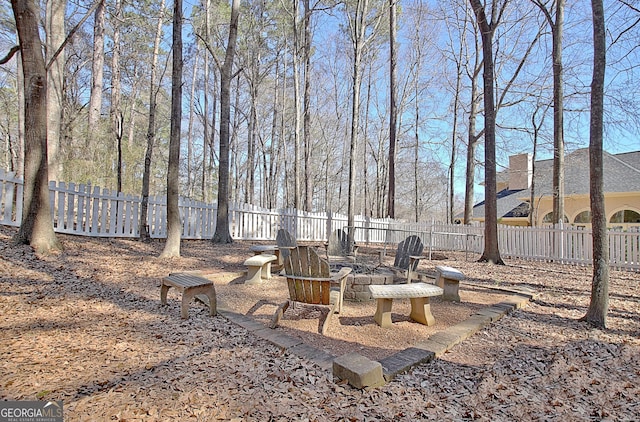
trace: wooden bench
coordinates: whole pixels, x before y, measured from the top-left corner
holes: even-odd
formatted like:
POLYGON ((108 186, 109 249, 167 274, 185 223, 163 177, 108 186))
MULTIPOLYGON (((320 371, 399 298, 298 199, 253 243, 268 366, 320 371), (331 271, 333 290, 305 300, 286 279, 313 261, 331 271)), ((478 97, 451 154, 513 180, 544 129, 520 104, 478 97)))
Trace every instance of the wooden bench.
POLYGON ((436 266, 437 275, 435 284, 443 289, 443 300, 460 302, 459 289, 459 282, 464 279, 463 273, 454 268, 446 266, 436 266))
POLYGON ((278 260, 275 255, 267 254, 259 254, 245 260, 244 265, 248 267, 247 278, 244 284, 257 284, 261 283, 263 279, 271 279, 271 262, 278 260))
POLYGON ((167 305, 167 293, 169 288, 173 287, 182 292, 181 316, 184 320, 188 318, 188 309, 190 301, 197 295, 204 295, 208 298, 209 312, 209 316, 215 316, 217 311, 217 307, 215 287, 211 280, 194 275, 181 273, 174 273, 162 279, 161 288, 161 305, 167 305))
POLYGON ((392 303, 393 299, 410 298, 411 302, 411 309, 410 318, 419 323, 429 326, 435 324, 435 319, 432 314, 430 308, 430 297, 435 296, 439 296, 443 294, 443 289, 435 285, 423 283, 414 283, 410 284, 390 285, 369 285, 372 297, 377 299, 377 307, 374 319, 379 326, 387 328, 392 326, 391 313, 392 303))

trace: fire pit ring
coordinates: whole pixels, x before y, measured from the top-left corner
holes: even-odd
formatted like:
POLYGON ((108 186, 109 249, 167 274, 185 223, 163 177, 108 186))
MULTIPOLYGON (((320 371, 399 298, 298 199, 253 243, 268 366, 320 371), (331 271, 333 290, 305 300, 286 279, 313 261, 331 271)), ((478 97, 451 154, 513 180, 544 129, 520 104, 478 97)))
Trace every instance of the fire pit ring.
POLYGON ((344 300, 358 302, 373 301, 368 285, 381 285, 394 283, 394 272, 387 268, 378 266, 373 266, 365 264, 353 263, 348 262, 346 263, 332 263, 331 266, 332 271, 338 271, 342 267, 349 267, 353 268, 352 273, 347 276, 346 282, 346 286, 344 294, 344 300))

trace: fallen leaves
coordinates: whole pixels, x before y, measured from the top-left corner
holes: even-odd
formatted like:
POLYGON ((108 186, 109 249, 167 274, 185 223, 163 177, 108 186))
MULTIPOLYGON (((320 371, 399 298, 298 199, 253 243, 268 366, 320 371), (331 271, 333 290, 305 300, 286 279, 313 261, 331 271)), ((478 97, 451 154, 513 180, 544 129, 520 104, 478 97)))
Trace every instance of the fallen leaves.
MULTIPOLYGON (((62 236, 66 252, 55 259, 36 260, 26 247, 9 248, 10 229, 0 227, 0 343, 0 398, 4 400, 64 400, 66 420, 232 420, 243 421, 266 420, 352 421, 441 419, 446 420, 575 420, 591 419, 634 420, 640 415, 640 302, 637 298, 640 274, 612 272, 609 330, 593 330, 575 319, 583 314, 588 304, 590 274, 588 268, 526 263, 491 268, 461 259, 422 263, 426 270, 441 264, 459 268, 477 285, 522 285, 538 290, 541 295, 523 310, 517 311, 469 338, 441 358, 421 366, 378 389, 360 391, 333 380, 331 374, 260 339, 219 316, 210 318, 204 304, 191 304, 189 320, 179 319, 180 297, 170 294, 168 307, 159 306, 159 278, 170 272, 206 268, 240 270, 249 246, 241 242, 216 248, 209 242, 184 242, 182 258, 169 261, 155 259, 164 245, 160 242, 143 243, 126 240, 105 240, 62 236)), ((357 335, 374 337, 368 315, 344 320, 341 324, 351 324, 357 335)), ((394 343, 393 334, 412 335, 416 324, 398 320, 393 332, 381 332, 383 341, 394 343)), ((317 347, 329 347, 337 338, 302 334, 310 337, 317 347)), ((300 311, 301 322, 290 320, 288 330, 304 330, 306 316, 300 311)), ((364 350, 371 346, 354 339, 349 346, 364 350)), ((394 303, 394 312, 401 316, 403 309, 394 303)), ((391 350, 392 344, 378 344, 378 348, 391 350)), ((309 319, 312 332, 318 325, 309 319)), ((240 292, 243 285, 229 285, 240 292)))

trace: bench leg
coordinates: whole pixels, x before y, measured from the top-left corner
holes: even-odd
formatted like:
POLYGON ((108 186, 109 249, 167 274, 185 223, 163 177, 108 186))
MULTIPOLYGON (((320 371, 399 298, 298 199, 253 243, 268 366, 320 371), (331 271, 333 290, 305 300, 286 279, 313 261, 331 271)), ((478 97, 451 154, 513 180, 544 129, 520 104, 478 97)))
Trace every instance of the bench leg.
POLYGON ((271 279, 271 262, 268 262, 262 266, 261 269, 261 276, 262 278, 267 280, 271 279))
POLYGON ((392 326, 391 314, 392 304, 392 299, 386 298, 378 298, 377 301, 377 307, 374 319, 378 325, 384 328, 388 328, 392 326))
POLYGON ((215 289, 213 285, 206 285, 185 289, 183 295, 181 305, 181 317, 184 319, 188 319, 188 311, 189 305, 192 299, 196 296, 202 294, 206 295, 208 299, 209 311, 209 316, 215 316, 217 312, 217 303, 215 289))
POLYGON ((459 289, 459 281, 457 280, 443 278, 443 300, 451 301, 460 302, 459 289))
POLYGON ((195 298, 203 303, 209 307, 209 315, 214 317, 217 313, 217 302, 215 290, 214 288, 206 288, 203 293, 199 294, 194 294, 195 298))
POLYGON ((170 286, 167 285, 163 283, 161 286, 161 289, 160 296, 162 306, 167 304, 167 293, 170 287, 170 286))
POLYGON ((183 293, 181 305, 181 318, 184 319, 188 319, 188 312, 189 304, 194 296, 194 294, 191 290, 187 289, 183 292, 183 293))
POLYGON ((261 281, 261 277, 262 267, 254 266, 250 266, 248 267, 247 278, 244 284, 259 284, 261 281))
POLYGON ((217 313, 217 300, 215 290, 212 288, 208 291, 207 295, 209 299, 209 315, 214 317, 217 313))
POLYGON ((424 297, 420 298, 411 298, 411 311, 410 318, 419 323, 429 326, 435 324, 435 319, 432 314, 430 308, 430 302, 429 297, 424 297))

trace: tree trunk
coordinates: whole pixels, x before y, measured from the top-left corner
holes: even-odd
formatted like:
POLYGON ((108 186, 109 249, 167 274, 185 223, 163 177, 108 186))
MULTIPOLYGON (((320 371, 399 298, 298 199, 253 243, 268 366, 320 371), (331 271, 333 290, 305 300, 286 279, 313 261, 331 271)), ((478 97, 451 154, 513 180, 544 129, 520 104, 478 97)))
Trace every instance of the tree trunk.
POLYGON ((534 203, 536 194, 536 163, 538 140, 540 131, 545 119, 546 109, 542 110, 542 116, 539 123, 536 120, 536 116, 541 109, 539 105, 538 105, 531 117, 531 121, 533 130, 533 142, 532 165, 531 172, 532 170, 532 176, 530 190, 528 224, 532 227, 536 225, 536 208, 534 203))
POLYGON ((355 236, 355 210, 356 180, 355 167, 358 136, 360 108, 361 72, 361 62, 366 46, 376 34, 382 15, 379 15, 372 27, 368 27, 366 17, 370 11, 369 4, 369 0, 358 0, 355 5, 356 9, 355 14, 350 22, 353 53, 352 92, 352 98, 349 159, 348 204, 348 239, 349 251, 352 252, 355 236))
MULTIPOLYGON (((204 133, 203 134, 202 176, 201 180, 202 198, 202 202, 208 202, 209 194, 210 166, 213 164, 208 159, 210 156, 209 151, 214 145, 209 143, 209 128, 215 131, 215 126, 209 126, 206 118, 209 108, 208 104, 209 98, 209 54, 205 53, 204 58, 203 81, 203 116, 202 120, 204 133)), ((210 8, 211 10, 210 0, 204 1, 205 13, 205 39, 210 40, 210 8)))
POLYGON ((397 118, 397 103, 396 80, 397 57, 396 48, 396 34, 397 30, 396 13, 396 0, 389 0, 389 26, 390 72, 389 76, 390 90, 389 136, 388 179, 388 188, 387 217, 391 218, 395 218, 395 189, 396 185, 395 176, 396 152, 397 118))
MULTIPOLYGON (((463 223, 466 225, 471 224, 473 217, 473 213, 475 190, 475 186, 476 152, 479 141, 483 133, 476 133, 476 126, 480 97, 478 90, 478 77, 480 73, 481 65, 476 62, 471 77, 471 106, 468 118, 468 141, 466 161, 465 186, 465 202, 463 223)), ((476 52, 478 53, 476 45, 476 52)))
POLYGON ((555 24, 551 21, 552 33, 553 87, 554 111, 554 151, 553 174, 553 219, 554 224, 564 220, 564 198, 565 194, 564 181, 564 152, 563 119, 563 77, 562 44, 565 0, 556 0, 556 9, 555 24))
POLYGON ((88 121, 87 146, 93 150, 97 144, 94 138, 98 132, 97 127, 101 112, 103 84, 104 54, 104 27, 105 11, 104 0, 100 0, 97 8, 95 12, 94 33, 93 59, 92 64, 92 82, 89 102, 88 121))
POLYGON ((350 142, 349 154, 348 193, 348 243, 350 252, 355 239, 355 232, 354 228, 355 224, 355 187, 356 183, 355 176, 355 169, 356 149, 358 138, 360 94, 361 82, 361 75, 360 66, 363 48, 362 46, 364 38, 364 10, 366 10, 367 0, 357 0, 357 6, 358 10, 354 20, 353 53, 352 88, 352 100, 350 142), (366 6, 361 6, 364 2, 366 6))
POLYGON ((586 315, 580 318, 595 327, 605 328, 609 304, 608 292, 609 288, 609 254, 604 196, 603 175, 603 139, 604 89, 606 62, 606 41, 605 20, 602 0, 592 0, 594 52, 593 75, 591 87, 590 147, 590 195, 593 241, 593 274, 590 303, 586 315))
MULTIPOLYGON (((65 59, 63 50, 47 69, 47 137, 49 180, 61 181, 63 169, 63 161, 61 155, 61 133, 63 101, 64 65, 65 59)), ((48 0, 46 6, 46 58, 49 62, 66 38, 64 22, 65 18, 66 0, 48 0)))
POLYGON ((414 172, 413 176, 414 202, 414 217, 415 223, 419 221, 420 198, 418 184, 419 186, 419 161, 420 139, 420 124, 419 77, 421 66, 421 51, 415 63, 416 69, 416 73, 414 83, 415 108, 414 109, 414 172))
MULTIPOLYGON (((193 127, 195 119, 196 86, 199 54, 196 50, 192 71, 189 108, 189 114, 187 134, 187 174, 188 180, 187 193, 188 197, 193 198, 195 189, 195 181, 196 179, 193 174, 193 159, 194 155, 193 150, 193 127)), ((203 140, 203 145, 206 144, 206 140, 203 140)))
MULTIPOLYGON (((363 144, 362 160, 363 170, 363 191, 362 195, 364 200, 362 215, 366 216, 371 216, 371 209, 369 201, 369 184, 367 148, 367 141, 369 134, 369 119, 366 119, 364 125, 363 134, 363 138, 365 141, 363 144)), ((366 85, 367 89, 364 114, 368 117, 371 107, 372 93, 373 87, 371 82, 373 70, 371 64, 368 68, 366 85)))
POLYGON ((150 81, 149 118, 147 132, 147 146, 145 154, 144 170, 143 175, 140 214, 140 239, 147 242, 150 238, 150 234, 147 217, 150 183, 151 164, 155 139, 155 124, 157 101, 157 91, 156 84, 158 60, 160 44, 162 37, 162 29, 163 23, 162 12, 166 3, 162 0, 160 7, 160 15, 158 18, 151 69, 150 81))
POLYGON ((253 68, 252 72, 255 77, 248 81, 250 94, 249 92, 250 101, 247 140, 247 169, 246 176, 245 199, 245 203, 254 204, 255 186, 255 170, 256 146, 257 116, 257 110, 258 94, 257 85, 258 81, 255 79, 259 73, 255 66, 257 66, 256 60, 251 64, 253 68))
POLYGON ((483 52, 483 88, 485 128, 484 132, 485 142, 485 214, 484 237, 484 251, 479 261, 497 264, 504 264, 500 256, 498 244, 497 221, 497 198, 495 141, 496 113, 494 95, 493 35, 498 21, 496 16, 492 15, 493 22, 489 23, 482 4, 480 0, 470 0, 471 5, 474 10, 481 33, 483 52))
POLYGON ((455 168, 457 152, 457 142, 458 132, 457 134, 458 117, 460 102, 460 97, 462 77, 462 63, 461 65, 463 50, 461 43, 459 54, 456 58, 456 81, 454 95, 453 117, 451 141, 451 149, 449 175, 449 200, 447 218, 449 224, 454 224, 455 179, 455 168))
POLYGON ((182 50, 183 46, 182 37, 182 0, 174 0, 173 27, 172 93, 171 108, 170 140, 167 179, 167 237, 164 249, 160 256, 161 258, 180 257, 180 245, 182 229, 179 206, 179 175, 182 108, 182 50))
POLYGON ((293 81, 294 103, 295 110, 294 119, 294 173, 294 206, 298 211, 301 207, 301 196, 300 157, 300 134, 301 116, 300 93, 299 58, 299 43, 298 18, 299 0, 293 0, 293 51, 292 55, 293 61, 293 81))
POLYGON ((22 66, 24 75, 25 109, 25 158, 23 208, 21 225, 14 238, 14 242, 20 244, 29 244, 37 254, 47 255, 61 250, 62 248, 54 233, 49 202, 47 147, 47 78, 38 27, 39 11, 34 0, 11 0, 21 49, 22 66))
POLYGON ((271 126, 271 141, 269 149, 269 176, 265 179, 266 203, 266 207, 270 209, 275 208, 277 203, 275 198, 277 188, 278 168, 279 158, 281 154, 280 148, 281 144, 278 134, 278 123, 280 114, 278 111, 279 104, 280 64, 280 53, 276 51, 275 70, 273 97, 273 110, 271 126))
POLYGON ((240 0, 232 0, 231 14, 229 36, 226 51, 224 63, 221 70, 221 88, 220 101, 221 105, 220 122, 220 134, 219 173, 216 230, 212 240, 215 243, 230 243, 233 241, 229 229, 229 155, 230 133, 230 113, 231 109, 230 98, 230 89, 237 36, 240 0))
POLYGON ((305 211, 312 211, 312 205, 313 193, 311 169, 311 137, 310 133, 311 127, 311 112, 310 108, 311 100, 311 32, 310 28, 311 24, 311 17, 310 0, 303 0, 304 11, 304 20, 303 24, 304 28, 304 71, 303 116, 303 131, 305 188, 305 211))
POLYGON ((548 7, 541 0, 534 0, 533 2, 542 12, 551 29, 552 37, 553 89, 554 124, 553 132, 554 140, 554 148, 552 182, 553 200, 552 219, 554 225, 564 220, 564 155, 563 104, 564 97, 563 90, 563 73, 562 50, 565 0, 555 0, 555 21, 548 7))
POLYGON ((123 129, 124 121, 122 111, 120 107, 121 99, 120 56, 120 31, 122 15, 122 0, 116 0, 115 7, 113 42, 111 75, 111 105, 110 114, 112 131, 115 140, 117 152, 117 192, 122 192, 122 178, 123 156, 122 151, 123 129))
POLYGON ((26 104, 25 91, 24 74, 22 64, 22 52, 19 52, 20 57, 17 64, 16 69, 17 74, 16 77, 18 101, 18 138, 15 150, 15 162, 12 161, 12 169, 18 176, 24 176, 25 140, 25 102, 26 104))

